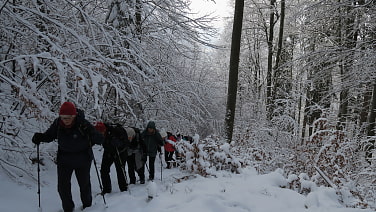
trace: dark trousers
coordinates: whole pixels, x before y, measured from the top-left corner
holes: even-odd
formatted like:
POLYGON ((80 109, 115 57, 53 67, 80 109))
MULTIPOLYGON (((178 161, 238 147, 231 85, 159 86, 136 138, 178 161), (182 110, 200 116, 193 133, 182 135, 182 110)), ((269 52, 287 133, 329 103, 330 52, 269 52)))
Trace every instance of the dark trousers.
POLYGON ((149 180, 154 180, 155 168, 155 161, 156 157, 148 156, 149 160, 148 158, 149 170, 149 180))
POLYGON ((105 193, 109 193, 113 190, 112 189, 110 174, 110 169, 112 164, 114 163, 115 165, 118 182, 119 187, 120 191, 126 191, 127 189, 127 184, 125 167, 127 156, 127 151, 120 153, 120 160, 117 154, 118 153, 112 154, 110 153, 105 151, 103 154, 101 168, 100 173, 101 171, 101 178, 103 185, 103 192, 105 193))
POLYGON ((136 167, 136 159, 135 154, 131 154, 133 155, 128 156, 128 161, 127 159, 128 165, 128 171, 130 179, 130 184, 135 184, 136 180, 135 172, 137 172, 138 175, 141 181, 143 181, 145 180, 144 169, 143 167, 137 170, 136 167))
POLYGON ((141 182, 144 181, 145 181, 144 167, 146 166, 144 166, 140 168, 135 171, 137 172, 141 182))
POLYGON ((61 199, 64 212, 72 212, 74 208, 74 203, 72 199, 71 186, 71 178, 74 170, 76 177, 77 181, 80 188, 80 195, 83 207, 90 207, 92 203, 91 185, 90 178, 90 174, 91 162, 87 166, 77 167, 74 168, 61 165, 57 166, 58 190, 61 199))
POLYGON ((171 168, 171 162, 175 161, 174 160, 173 157, 174 151, 171 152, 165 151, 165 161, 167 165, 167 168, 171 168))

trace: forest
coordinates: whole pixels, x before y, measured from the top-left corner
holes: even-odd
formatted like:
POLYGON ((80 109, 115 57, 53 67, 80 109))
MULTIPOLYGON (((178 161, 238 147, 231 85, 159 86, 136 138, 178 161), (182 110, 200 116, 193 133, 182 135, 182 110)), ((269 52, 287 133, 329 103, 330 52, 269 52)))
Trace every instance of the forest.
MULTIPOLYGON (((376 2, 372 0, 305 0, 301 1, 269 0, 228 0, 233 16, 226 17, 224 30, 219 30, 211 23, 217 18, 209 14, 199 16, 190 10, 190 0, 79 0, 75 1, 23 0, 0 0, 0 112, 0 169, 12 179, 22 183, 22 178, 35 178, 33 159, 35 151, 30 138, 36 132, 43 132, 54 119, 62 102, 71 101, 84 110, 87 120, 113 122, 144 128, 147 120, 154 120, 158 126, 177 134, 200 135, 202 143, 187 151, 221 151, 214 146, 229 142, 228 158, 241 158, 242 166, 255 166, 259 173, 268 173, 280 168, 287 174, 307 178, 319 185, 335 187, 343 199, 353 196, 358 200, 347 207, 376 208, 376 143, 376 2)), ((209 157, 212 164, 223 163, 218 169, 236 170, 225 160, 209 157)), ((295 180, 290 186, 302 193, 309 193, 295 180)), ((45 149, 45 156, 53 159, 53 150, 45 149)), ((199 169, 198 173, 204 176, 210 174, 199 169)), ((193 154, 198 158, 203 154, 193 154)))

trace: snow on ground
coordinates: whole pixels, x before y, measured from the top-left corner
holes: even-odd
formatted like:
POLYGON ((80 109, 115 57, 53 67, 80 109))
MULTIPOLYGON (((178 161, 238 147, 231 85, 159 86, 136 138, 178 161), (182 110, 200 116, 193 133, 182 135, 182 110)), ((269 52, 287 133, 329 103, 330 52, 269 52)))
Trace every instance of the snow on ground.
MULTIPOLYGON (((278 171, 264 175, 260 175, 252 168, 245 168, 240 175, 224 172, 218 172, 218 176, 206 178, 181 172, 178 168, 168 169, 163 168, 161 181, 161 170, 160 161, 157 156, 154 185, 142 184, 131 185, 127 192, 119 192, 114 167, 111 171, 113 188, 113 193, 105 195, 106 205, 100 195, 94 195, 100 192, 97 175, 93 164, 91 173, 93 196, 93 206, 83 211, 90 212, 122 212, 126 211, 141 212, 268 212, 371 212, 371 209, 363 209, 344 208, 338 201, 334 189, 323 187, 317 188, 307 196, 302 195, 292 190, 281 188, 280 185, 286 184, 286 180, 278 171), (154 199, 147 203, 148 187, 156 191, 154 199)), ((41 192, 41 209, 38 205, 37 182, 28 182, 29 186, 20 185, 10 181, 4 173, 0 173, 1 186, 0 193, 0 212, 28 212, 33 211, 56 212, 61 211, 61 203, 56 188, 56 168, 52 162, 42 169, 40 174, 42 183, 41 192)), ((73 199, 76 205, 76 211, 80 211, 81 203, 79 199, 78 185, 73 175, 72 182, 73 199)), ((96 159, 100 162, 100 155, 96 159)), ((98 162, 98 171, 100 165, 98 162)), ((148 174, 146 169, 146 178, 148 174)))

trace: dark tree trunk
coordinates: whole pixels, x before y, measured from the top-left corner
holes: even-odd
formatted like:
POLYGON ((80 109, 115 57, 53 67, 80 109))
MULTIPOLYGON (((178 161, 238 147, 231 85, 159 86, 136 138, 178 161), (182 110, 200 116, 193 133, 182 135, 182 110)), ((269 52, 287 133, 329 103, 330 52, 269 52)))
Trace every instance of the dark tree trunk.
POLYGON ((269 27, 269 31, 267 39, 268 49, 268 54, 267 75, 267 97, 266 101, 267 113, 268 118, 271 119, 272 115, 272 109, 273 111, 272 104, 272 90, 273 82, 272 84, 273 76, 273 72, 272 67, 273 69, 273 43, 274 35, 273 37, 274 31, 274 14, 275 0, 271 0, 270 3, 270 12, 269 27))
POLYGON ((285 107, 286 107, 285 102, 277 101, 280 99, 284 99, 289 98, 288 94, 291 89, 291 85, 292 69, 287 67, 289 66, 279 67, 283 64, 287 63, 292 60, 291 56, 292 52, 287 49, 288 45, 284 45, 284 31, 285 9, 285 0, 281 0, 281 8, 279 19, 280 24, 279 29, 278 41, 277 45, 276 58, 275 56, 276 61, 274 67, 272 97, 273 110, 277 109, 278 113, 273 112, 272 116, 276 116, 286 114, 285 107))
POLYGON ((285 15, 285 0, 281 0, 281 9, 280 20, 280 24, 278 40, 278 47, 277 51, 276 58, 275 68, 278 69, 280 61, 281 61, 281 56, 283 40, 284 23, 285 15))
POLYGON ((135 22, 136 26, 136 33, 138 37, 139 40, 141 40, 142 30, 142 1, 140 0, 136 0, 136 11, 135 15, 136 23, 135 22))
POLYGON ((234 126, 235 112, 237 91, 238 77, 239 58, 240 52, 240 48, 242 29, 243 16, 244 4, 244 0, 235 0, 235 8, 233 28, 232 35, 231 52, 230 59, 230 64, 227 100, 226 115, 225 119, 226 135, 229 144, 232 140, 233 130, 234 126))
POLYGON ((368 116, 370 109, 370 105, 372 97, 372 92, 369 87, 369 85, 367 85, 366 91, 364 95, 363 93, 363 101, 361 110, 360 114, 359 123, 359 125, 362 129, 364 125, 367 121, 368 116))
MULTIPOLYGON (((341 67, 341 75, 342 75, 341 79, 346 79, 349 72, 351 71, 353 62, 353 54, 351 51, 356 47, 357 39, 357 32, 354 28, 355 20, 355 15, 352 7, 348 6, 342 10, 345 12, 340 12, 342 22, 344 28, 345 34, 340 36, 342 40, 342 47, 344 47, 345 51, 350 51, 349 55, 342 61, 341 67)), ((339 129, 344 129, 346 125, 347 118, 350 116, 349 111, 349 89, 344 85, 340 94, 340 102, 338 118, 339 118, 339 129)), ((343 81, 342 84, 346 84, 346 81, 343 81)), ((339 26, 339 32, 341 28, 343 27, 339 26)))
MULTIPOLYGON (((372 137, 374 137, 376 133, 375 132, 376 128, 375 124, 376 120, 376 84, 374 84, 373 91, 371 108, 368 121, 367 136, 372 137)), ((366 159, 370 162, 370 160, 373 156, 372 152, 375 148, 375 139, 371 139, 369 142, 369 146, 367 149, 366 155, 366 159)))

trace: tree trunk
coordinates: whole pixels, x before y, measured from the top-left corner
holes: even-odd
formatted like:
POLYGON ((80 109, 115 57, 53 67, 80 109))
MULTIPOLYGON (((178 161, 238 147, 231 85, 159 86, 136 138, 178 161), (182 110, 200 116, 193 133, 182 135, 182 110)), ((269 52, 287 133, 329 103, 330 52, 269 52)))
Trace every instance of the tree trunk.
POLYGON ((367 118, 370 110, 370 106, 372 95, 371 87, 370 85, 366 85, 366 90, 362 97, 363 101, 360 114, 359 122, 359 126, 363 129, 364 129, 363 125, 367 122, 367 118))
POLYGON ((268 118, 271 119, 272 115, 273 108, 272 105, 272 88, 273 84, 272 82, 273 78, 273 74, 272 70, 273 66, 272 67, 273 51, 273 43, 274 35, 273 37, 274 31, 274 12, 275 0, 271 0, 270 10, 269 29, 269 33, 267 38, 268 50, 268 55, 267 74, 267 97, 266 101, 267 113, 268 118))
MULTIPOLYGON (((340 11, 340 17, 345 17, 343 21, 344 35, 340 35, 342 42, 342 47, 344 47, 345 51, 350 51, 349 55, 342 61, 341 68, 341 79, 346 79, 348 74, 352 68, 352 64, 354 63, 353 58, 353 53, 350 52, 356 47, 357 39, 357 31, 354 31, 355 19, 353 8, 348 6, 342 10, 345 12, 340 11)), ((349 89, 345 86, 344 86, 347 82, 344 80, 342 83, 343 89, 340 93, 340 102, 338 118, 339 118, 339 129, 344 129, 346 125, 346 122, 350 115, 349 112, 349 89)), ((339 27, 339 31, 343 31, 340 29, 339 27)))
POLYGON ((273 70, 274 70, 273 81, 272 97, 273 109, 274 110, 278 107, 279 114, 273 112, 273 116, 280 115, 285 114, 285 107, 284 103, 280 102, 276 102, 277 99, 284 99, 288 98, 287 95, 291 89, 291 76, 292 78, 291 70, 287 67, 281 68, 280 65, 290 62, 292 59, 290 55, 292 53, 287 50, 286 46, 287 45, 283 46, 284 38, 284 30, 285 8, 285 0, 281 0, 281 8, 279 21, 280 23, 278 39, 276 55, 276 61, 273 70))
POLYGON ((280 24, 278 40, 278 47, 276 57, 275 69, 278 69, 281 58, 282 47, 283 41, 284 21, 285 17, 285 0, 281 0, 281 9, 280 20, 280 24))
POLYGON ((368 126, 367 135, 370 136, 375 136, 375 131, 376 111, 376 84, 374 84, 373 90, 372 101, 370 113, 368 121, 369 125, 368 126))
POLYGON ((232 35, 231 52, 230 59, 229 78, 228 87, 227 102, 225 122, 226 128, 226 133, 227 141, 230 143, 232 139, 234 124, 235 112, 237 91, 238 77, 238 70, 239 62, 240 48, 242 29, 243 16, 244 4, 244 0, 235 0, 235 8, 233 28, 232 35))
POLYGON ((136 9, 135 14, 136 24, 135 22, 136 26, 136 33, 139 40, 141 40, 142 30, 142 1, 140 0, 136 0, 136 9))
MULTIPOLYGON (((371 108, 368 120, 367 136, 372 137, 374 137, 376 133, 375 132, 376 128, 375 124, 376 118, 376 84, 374 84, 373 91, 371 108)), ((369 142, 369 145, 366 151, 366 158, 370 163, 370 160, 373 156, 372 152, 375 148, 375 139, 371 139, 369 142)))

